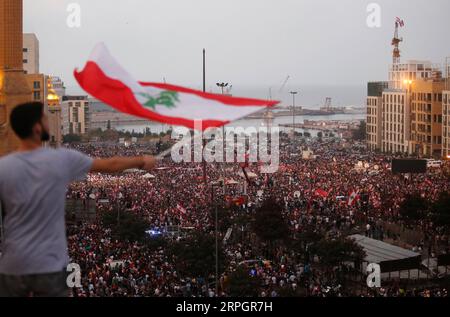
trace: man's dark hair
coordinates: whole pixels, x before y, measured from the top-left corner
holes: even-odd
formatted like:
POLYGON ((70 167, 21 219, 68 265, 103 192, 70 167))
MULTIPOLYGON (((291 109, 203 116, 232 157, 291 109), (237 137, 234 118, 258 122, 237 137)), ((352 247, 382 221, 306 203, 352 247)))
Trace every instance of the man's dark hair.
POLYGON ((32 134, 32 129, 35 124, 41 121, 43 114, 43 104, 40 102, 31 102, 18 105, 12 111, 10 117, 10 123, 13 130, 20 139, 25 139, 29 138, 32 134))

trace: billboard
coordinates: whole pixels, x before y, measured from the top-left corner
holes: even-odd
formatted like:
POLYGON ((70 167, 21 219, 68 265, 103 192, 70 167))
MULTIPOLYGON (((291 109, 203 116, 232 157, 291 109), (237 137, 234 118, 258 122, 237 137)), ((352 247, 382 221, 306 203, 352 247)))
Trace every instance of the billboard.
POLYGON ((427 169, 427 161, 425 160, 411 159, 393 159, 392 162, 392 172, 395 173, 426 173, 427 169))

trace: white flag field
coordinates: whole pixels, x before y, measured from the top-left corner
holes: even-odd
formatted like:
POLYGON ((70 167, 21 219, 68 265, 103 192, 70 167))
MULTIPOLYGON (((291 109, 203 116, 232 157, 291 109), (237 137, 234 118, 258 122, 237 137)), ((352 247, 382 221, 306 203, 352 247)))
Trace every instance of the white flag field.
POLYGON ((279 101, 274 101, 232 97, 209 93, 164 83, 150 83, 137 81, 114 59, 104 44, 100 43, 95 47, 82 71, 75 70, 74 75, 78 83, 87 93, 117 110, 121 112, 154 121, 172 125, 184 126, 191 129, 199 129, 197 122, 201 121, 201 130, 214 127, 220 127, 236 120, 240 119, 265 108, 275 106, 279 101))

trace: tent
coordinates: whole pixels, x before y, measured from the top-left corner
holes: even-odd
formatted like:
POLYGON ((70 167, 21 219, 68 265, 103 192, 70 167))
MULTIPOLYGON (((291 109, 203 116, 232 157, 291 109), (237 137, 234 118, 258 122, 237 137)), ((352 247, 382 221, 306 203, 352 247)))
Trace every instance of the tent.
POLYGON ((409 270, 421 268, 421 255, 417 253, 377 240, 366 237, 362 235, 357 234, 348 237, 354 239, 356 243, 362 247, 366 253, 365 261, 368 263, 375 263, 380 265, 382 273, 402 271, 403 270, 409 270))
POLYGON ((151 179, 157 178, 155 176, 149 173, 148 173, 142 176, 144 177, 142 178, 151 179))

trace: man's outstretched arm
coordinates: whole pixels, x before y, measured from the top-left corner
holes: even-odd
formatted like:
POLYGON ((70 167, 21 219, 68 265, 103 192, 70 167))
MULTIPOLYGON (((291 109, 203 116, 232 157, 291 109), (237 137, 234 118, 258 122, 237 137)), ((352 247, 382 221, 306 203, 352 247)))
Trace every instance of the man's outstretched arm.
POLYGON ((124 171, 124 170, 136 168, 145 170, 149 171, 153 169, 156 164, 156 159, 152 156, 142 156, 138 157, 116 157, 104 159, 95 159, 89 172, 100 173, 115 173, 124 171))

